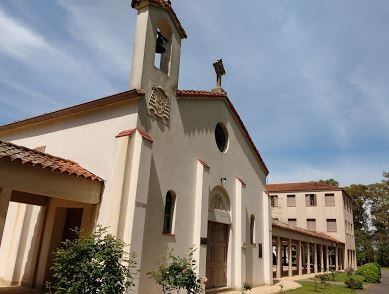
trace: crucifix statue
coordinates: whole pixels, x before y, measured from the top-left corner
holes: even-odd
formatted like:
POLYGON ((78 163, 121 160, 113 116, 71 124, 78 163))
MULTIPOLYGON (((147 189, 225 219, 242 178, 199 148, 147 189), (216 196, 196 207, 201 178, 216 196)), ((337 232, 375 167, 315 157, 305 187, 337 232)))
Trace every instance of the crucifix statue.
POLYGON ((211 91, 215 92, 226 93, 222 87, 222 76, 226 74, 223 63, 222 59, 218 59, 213 65, 217 76, 216 87, 216 88, 211 91))

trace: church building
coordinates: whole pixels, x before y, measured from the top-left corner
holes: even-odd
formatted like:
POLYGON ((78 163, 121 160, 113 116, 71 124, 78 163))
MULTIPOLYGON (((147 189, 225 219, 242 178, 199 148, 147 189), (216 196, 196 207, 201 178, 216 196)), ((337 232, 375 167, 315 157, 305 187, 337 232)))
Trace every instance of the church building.
POLYGON ((199 277, 207 277, 206 289, 240 289, 245 281, 254 286, 272 284, 272 231, 271 208, 266 189, 266 179, 269 171, 238 114, 222 87, 222 77, 225 73, 221 59, 214 64, 217 80, 215 88, 207 90, 186 90, 178 88, 181 48, 181 42, 188 37, 170 2, 162 0, 132 0, 132 7, 137 10, 136 29, 129 90, 125 92, 9 124, 0 127, 0 286, 19 285, 40 288, 50 276, 52 253, 64 239, 72 238, 69 228, 79 227, 83 230, 93 230, 98 224, 109 228, 110 232, 131 246, 127 249, 136 253, 140 272, 135 287, 135 294, 160 293, 160 288, 145 274, 172 248, 177 255, 185 255, 191 247, 196 248, 199 277))

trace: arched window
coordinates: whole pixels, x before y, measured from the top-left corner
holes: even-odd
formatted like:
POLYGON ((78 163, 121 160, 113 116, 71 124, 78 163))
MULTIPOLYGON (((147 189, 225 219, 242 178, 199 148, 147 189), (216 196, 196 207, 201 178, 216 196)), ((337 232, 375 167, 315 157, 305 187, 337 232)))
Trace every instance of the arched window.
POLYGON ((251 244, 255 244, 255 216, 253 215, 251 215, 250 220, 250 242, 251 244))
POLYGON ((166 234, 172 234, 173 232, 173 228, 174 214, 176 197, 174 192, 170 191, 168 191, 166 195, 166 200, 165 205, 164 216, 163 233, 166 234))
POLYGON ((221 152, 225 152, 228 146, 228 133, 226 128, 224 124, 220 123, 218 123, 215 128, 215 139, 217 146, 220 151, 221 152))

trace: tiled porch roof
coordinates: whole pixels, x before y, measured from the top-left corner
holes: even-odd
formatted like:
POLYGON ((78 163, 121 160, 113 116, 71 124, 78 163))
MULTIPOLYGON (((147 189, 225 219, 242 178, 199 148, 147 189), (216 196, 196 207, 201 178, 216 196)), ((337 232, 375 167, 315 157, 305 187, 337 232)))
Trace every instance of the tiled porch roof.
POLYGON ((272 225, 273 227, 277 227, 281 229, 291 231, 309 236, 326 240, 333 242, 340 243, 344 244, 343 243, 336 239, 323 233, 319 232, 312 231, 305 229, 289 225, 280 221, 272 219, 272 225))
POLYGON ((4 158, 13 161, 18 161, 25 165, 37 166, 43 169, 48 169, 54 172, 58 172, 64 174, 73 175, 78 177, 82 177, 88 179, 92 181, 96 181, 103 182, 104 180, 99 177, 91 172, 85 169, 75 162, 70 160, 65 159, 48 154, 11 143, 0 140, 0 159, 4 158))

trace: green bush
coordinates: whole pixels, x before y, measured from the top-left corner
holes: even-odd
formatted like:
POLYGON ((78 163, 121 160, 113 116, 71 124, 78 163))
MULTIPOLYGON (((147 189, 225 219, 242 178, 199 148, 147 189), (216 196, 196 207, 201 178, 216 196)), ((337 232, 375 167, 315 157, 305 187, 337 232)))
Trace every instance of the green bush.
MULTIPOLYGON (((52 276, 53 280, 49 283, 45 284, 50 293, 61 294, 68 294, 91 293, 113 294, 124 293, 128 287, 133 286, 133 281, 138 272, 136 268, 135 256, 127 254, 124 250, 125 244, 117 240, 114 236, 107 234, 106 229, 99 226, 96 232, 87 234, 81 238, 73 241, 66 240, 58 250, 54 254, 53 265, 50 269, 54 272, 52 276)), ((75 233, 79 234, 78 229, 75 233)))
POLYGON ((183 257, 175 256, 172 250, 169 253, 167 257, 162 257, 161 261, 157 267, 146 274, 155 280, 161 287, 163 293, 170 293, 176 290, 178 294, 181 289, 186 289, 188 294, 194 294, 203 293, 202 282, 206 283, 206 279, 203 280, 197 277, 196 272, 196 260, 194 256, 195 249, 191 249, 188 255, 183 257))
POLYGON ((352 289, 363 289, 363 285, 364 277, 362 276, 357 275, 353 275, 349 277, 348 277, 345 282, 346 287, 352 289))
POLYGON ((381 276, 380 267, 378 266, 374 263, 368 263, 359 267, 355 273, 364 277, 364 281, 370 283, 379 283, 381 278, 381 276))

